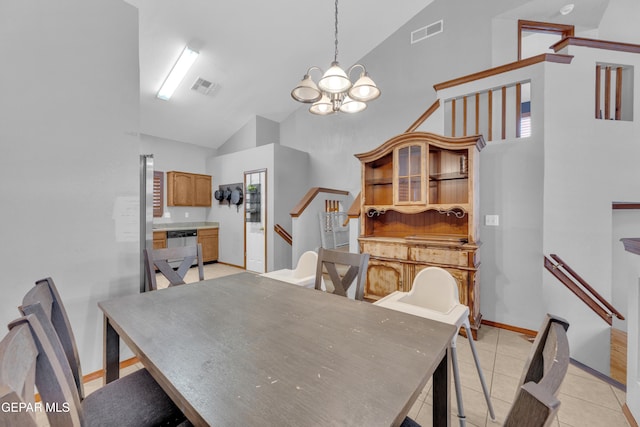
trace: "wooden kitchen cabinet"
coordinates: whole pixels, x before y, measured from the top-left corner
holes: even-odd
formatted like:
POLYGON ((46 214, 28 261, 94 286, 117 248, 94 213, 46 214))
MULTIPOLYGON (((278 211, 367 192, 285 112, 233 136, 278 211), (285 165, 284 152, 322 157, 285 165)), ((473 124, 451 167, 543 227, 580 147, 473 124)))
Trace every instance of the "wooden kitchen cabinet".
POLYGON ((198 241, 202 247, 203 258, 203 262, 217 261, 218 257, 218 228, 208 228, 206 229, 198 229, 197 235, 198 241))
POLYGON ((158 231, 154 231, 153 234, 153 249, 159 249, 166 248, 167 246, 167 233, 163 231, 162 232, 158 231))
POLYGON ((176 171, 171 171, 167 173, 167 206, 187 206, 210 207, 212 203, 212 196, 211 175, 196 174, 176 171))
POLYGON ((362 172, 360 252, 370 254, 364 298, 377 300, 395 291, 409 291, 417 272, 429 266, 439 266, 449 271, 458 282, 460 301, 469 307, 472 332, 475 338, 482 318, 480 311, 478 271, 480 264, 478 250, 480 243, 478 213, 479 152, 486 144, 481 136, 451 138, 424 132, 408 132, 392 138, 372 151, 355 155, 361 162, 362 172))

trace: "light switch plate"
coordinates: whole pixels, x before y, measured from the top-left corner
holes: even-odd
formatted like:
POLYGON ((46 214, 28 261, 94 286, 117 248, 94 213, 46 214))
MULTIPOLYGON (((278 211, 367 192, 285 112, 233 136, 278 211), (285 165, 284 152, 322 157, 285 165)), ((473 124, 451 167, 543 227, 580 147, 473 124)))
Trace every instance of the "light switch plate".
POLYGON ((488 226, 498 226, 499 224, 499 215, 486 215, 485 218, 485 225, 488 226))

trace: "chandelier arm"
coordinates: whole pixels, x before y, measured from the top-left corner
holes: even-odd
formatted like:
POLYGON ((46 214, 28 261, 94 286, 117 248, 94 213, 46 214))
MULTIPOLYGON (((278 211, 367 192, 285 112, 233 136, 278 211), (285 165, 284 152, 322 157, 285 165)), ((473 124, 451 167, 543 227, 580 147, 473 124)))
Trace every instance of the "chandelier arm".
POLYGON ((306 75, 310 75, 311 71, 316 70, 320 71, 321 75, 322 74, 324 73, 322 69, 320 67, 314 66, 310 66, 312 67, 309 67, 306 73, 306 75))
POLYGON ((335 0, 335 45, 334 58, 334 62, 337 62, 338 52, 338 0, 335 0))
POLYGON ((351 78, 351 73, 356 67, 360 67, 362 70, 362 74, 366 73, 366 69, 364 65, 357 63, 353 65, 347 70, 347 74, 350 80, 351 78))

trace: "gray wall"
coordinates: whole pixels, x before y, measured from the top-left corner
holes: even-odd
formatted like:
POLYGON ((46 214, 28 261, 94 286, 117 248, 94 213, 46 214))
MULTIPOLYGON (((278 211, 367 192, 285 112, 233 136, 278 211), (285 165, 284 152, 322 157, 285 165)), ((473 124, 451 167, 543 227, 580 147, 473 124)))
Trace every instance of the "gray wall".
POLYGON ((105 0, 61 0, 54 2, 25 0, 0 2, 0 56, 4 59, 0 71, 0 131, 1 151, 0 162, 1 196, 4 206, 1 223, 0 267, 3 272, 0 305, 0 325, 16 318, 22 297, 37 279, 52 275, 66 305, 79 347, 84 370, 87 374, 102 367, 102 317, 96 302, 119 295, 138 292, 139 276, 138 220, 136 211, 128 215, 128 208, 138 209, 138 118, 139 112, 138 27, 137 10, 121 1, 105 0))

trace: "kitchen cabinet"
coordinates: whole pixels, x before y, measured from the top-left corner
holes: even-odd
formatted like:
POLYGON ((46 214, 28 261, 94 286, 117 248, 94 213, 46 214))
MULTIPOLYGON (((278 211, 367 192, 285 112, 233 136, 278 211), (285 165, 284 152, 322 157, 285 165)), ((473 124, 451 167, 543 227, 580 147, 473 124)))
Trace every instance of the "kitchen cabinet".
POLYGON ((218 228, 206 228, 204 229, 199 229, 197 233, 197 238, 202 247, 203 258, 203 262, 217 261, 218 257, 218 228))
POLYGON ((460 301, 469 307, 472 332, 475 338, 481 321, 478 272, 480 264, 478 250, 480 244, 478 214, 479 152, 486 144, 481 136, 451 138, 424 132, 409 132, 392 138, 372 151, 355 155, 361 162, 362 173, 361 212, 359 243, 361 252, 370 254, 364 298, 377 300, 395 291, 409 291, 417 272, 429 266, 438 266, 450 272, 458 283, 460 301))
POLYGON ((167 206, 187 206, 210 207, 212 203, 212 188, 210 175, 195 174, 191 173, 174 171, 169 171, 167 174, 167 206))
POLYGON ((159 249, 166 248, 167 246, 167 234, 165 231, 159 232, 161 231, 154 231, 153 234, 153 249, 159 249))

